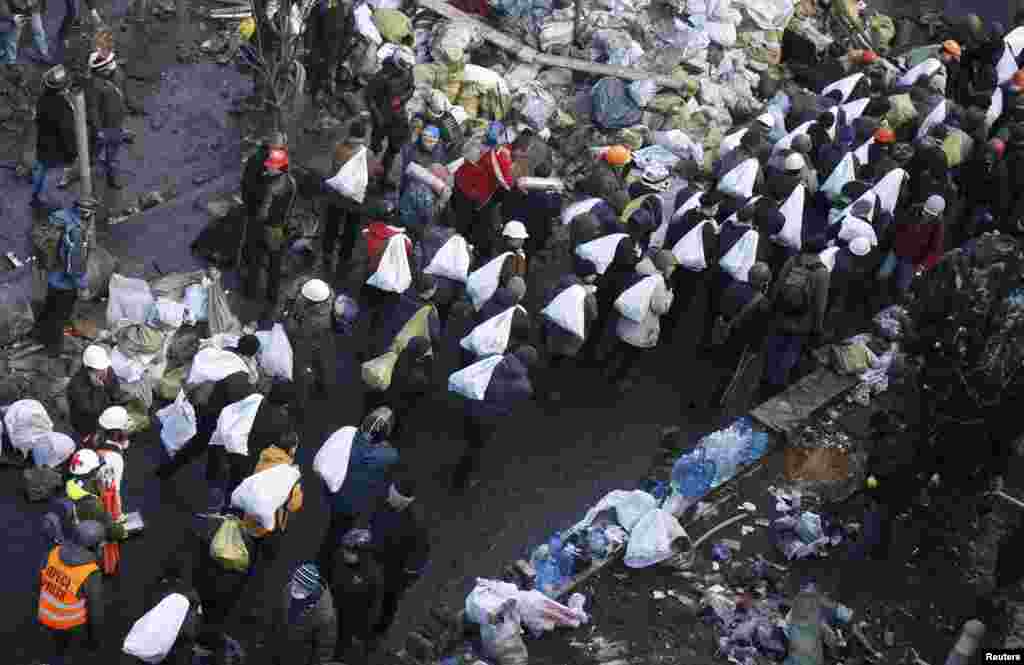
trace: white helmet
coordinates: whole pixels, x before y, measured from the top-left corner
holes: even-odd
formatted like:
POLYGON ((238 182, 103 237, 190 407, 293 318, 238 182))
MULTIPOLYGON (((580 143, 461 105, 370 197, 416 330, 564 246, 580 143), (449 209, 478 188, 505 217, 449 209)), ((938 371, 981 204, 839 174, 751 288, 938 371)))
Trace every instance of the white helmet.
POLYGON ((868 238, 863 236, 858 236, 851 241, 849 246, 852 254, 858 257, 862 257, 867 255, 870 252, 871 248, 870 242, 868 238))
POLYGON ((502 233, 503 237, 506 237, 514 239, 527 239, 529 235, 524 224, 519 221, 513 220, 505 224, 502 233))
POLYGON ((127 410, 121 406, 112 406, 103 411, 98 420, 99 425, 106 430, 125 430, 128 426, 130 420, 127 410))
POLYGON ((798 153, 792 153, 785 158, 784 165, 784 171, 801 171, 805 166, 805 161, 803 156, 798 153))
POLYGON ((91 473, 100 467, 101 461, 98 455, 95 451, 88 449, 82 449, 75 453, 72 457, 69 464, 69 468, 73 476, 84 476, 91 473))
POLYGON ((319 279, 312 279, 304 283, 300 293, 307 299, 315 303, 325 302, 331 295, 330 287, 323 281, 319 279))
POLYGON ((409 48, 405 46, 400 46, 395 49, 391 56, 391 60, 396 64, 404 68, 412 68, 416 63, 416 57, 413 51, 409 48))
POLYGON ((765 113, 757 117, 757 122, 763 127, 767 129, 771 129, 774 127, 775 121, 774 117, 769 113, 765 113))
POLYGON ((108 369, 111 365, 110 356, 104 347, 97 345, 89 345, 85 350, 83 354, 83 364, 90 369, 102 371, 108 369))

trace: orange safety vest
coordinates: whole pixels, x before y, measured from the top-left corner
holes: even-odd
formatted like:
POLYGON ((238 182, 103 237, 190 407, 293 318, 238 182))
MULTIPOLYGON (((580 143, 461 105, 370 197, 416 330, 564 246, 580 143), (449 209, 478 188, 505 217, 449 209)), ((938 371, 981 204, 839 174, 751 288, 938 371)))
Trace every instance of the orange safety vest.
POLYGON ((51 552, 48 558, 46 568, 41 571, 41 586, 38 615, 39 621, 48 628, 59 630, 68 630, 84 624, 88 621, 88 612, 85 599, 77 598, 80 588, 91 574, 99 570, 99 566, 94 562, 76 566, 69 566, 60 561, 60 546, 56 546, 51 552))

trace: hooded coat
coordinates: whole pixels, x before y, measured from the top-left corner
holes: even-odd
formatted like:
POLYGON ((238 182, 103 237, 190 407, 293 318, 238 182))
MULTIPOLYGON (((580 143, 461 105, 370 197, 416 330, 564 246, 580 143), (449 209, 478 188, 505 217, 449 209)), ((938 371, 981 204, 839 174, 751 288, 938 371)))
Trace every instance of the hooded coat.
POLYGON ((284 585, 279 607, 277 609, 277 626, 274 650, 275 664, 280 665, 320 665, 332 660, 335 654, 338 637, 338 620, 332 592, 329 588, 323 588, 316 602, 303 609, 293 621, 289 621, 290 607, 295 600, 291 594, 291 580, 284 585))
POLYGON ((376 444, 370 444, 361 433, 357 433, 353 441, 345 481, 337 493, 326 495, 332 511, 336 514, 356 517, 368 514, 380 499, 386 496, 391 478, 392 467, 399 462, 399 452, 386 441, 376 444))
POLYGON ((74 110, 69 96, 59 90, 46 88, 38 100, 36 116, 37 137, 36 142, 36 160, 48 165, 63 165, 72 163, 77 157, 77 145, 74 124, 74 110))
POLYGON ((518 406, 532 397, 533 391, 527 368, 515 355, 507 354, 496 367, 486 390, 483 400, 466 400, 466 413, 478 421, 496 426, 515 411, 518 406))
POLYGON ((119 383, 115 374, 110 370, 107 383, 101 387, 94 386, 89 377, 89 369, 83 365, 69 382, 66 390, 71 424, 76 432, 83 435, 94 431, 99 417, 107 408, 116 404, 120 392, 119 383))

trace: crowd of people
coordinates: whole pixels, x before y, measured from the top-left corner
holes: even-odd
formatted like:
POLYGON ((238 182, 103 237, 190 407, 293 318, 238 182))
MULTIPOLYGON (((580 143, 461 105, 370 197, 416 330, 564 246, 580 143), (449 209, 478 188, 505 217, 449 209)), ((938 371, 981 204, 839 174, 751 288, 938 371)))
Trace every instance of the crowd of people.
MULTIPOLYGON (((196 434, 155 472, 162 483, 205 454, 211 505, 194 530, 194 549, 168 569, 154 606, 167 609, 175 630, 166 662, 189 663, 195 644, 211 652, 216 663, 230 663, 240 651, 224 628, 245 588, 279 555, 281 539, 303 504, 302 483, 284 471, 294 468, 301 424, 312 400, 336 390, 338 347, 357 353, 368 395, 363 423, 334 432, 313 463, 329 505, 329 520, 315 560, 296 562, 279 604, 282 622, 272 639, 276 662, 319 663, 340 659, 354 643, 369 654, 387 633, 403 594, 422 573, 431 553, 412 473, 400 461, 406 421, 426 396, 446 388, 464 398, 465 447, 450 484, 456 493, 475 486, 484 449, 530 398, 558 404, 577 366, 601 367, 608 385, 627 392, 638 364, 658 346, 711 355, 722 380, 705 391, 705 406, 722 406, 738 384, 759 385, 760 400, 784 390, 808 350, 834 337, 836 322, 908 298, 916 277, 933 268, 947 250, 991 230, 1021 233, 1021 192, 1014 167, 1024 155, 1024 69, 1000 84, 997 71, 1004 31, 993 25, 961 43, 949 39, 908 72, 894 75, 872 51, 830 54, 827 67, 799 74, 814 92, 798 95, 789 86, 771 92, 761 113, 726 137, 711 178, 685 181, 663 165, 638 166, 626 145, 597 146, 572 205, 552 184, 550 131, 493 121, 476 140, 458 120, 444 91, 431 90, 424 111, 409 118, 404 109, 414 90, 412 49, 400 45, 365 87, 368 112, 352 117, 334 151, 316 267, 292 292, 281 284, 299 187, 291 174, 288 137, 274 133, 245 165, 241 183, 244 212, 243 269, 248 297, 265 304, 266 319, 283 323, 294 353, 293 381, 261 381, 260 339, 246 333, 231 350, 245 369, 187 392, 196 412, 196 434), (461 340, 461 369, 437 385, 435 358, 457 320, 470 324, 461 340), (241 443, 226 430, 225 412, 257 400, 259 407, 241 443), (270 522, 233 500, 253 486, 276 496, 270 522), (367 259, 358 294, 338 290, 355 266, 361 238, 367 259), (569 257, 556 257, 550 238, 561 224, 569 225, 569 257), (565 264, 564 273, 541 280, 538 269, 565 264), (246 556, 229 557, 233 533, 246 556), (919 111, 908 117, 901 105, 906 96, 919 111), (266 482, 288 478, 283 492, 266 482)), ((113 637, 104 634, 104 575, 117 574, 117 545, 127 536, 120 495, 131 438, 108 348, 92 344, 67 390, 75 441, 60 441, 61 453, 48 463, 61 475, 60 500, 46 519, 55 544, 40 564, 39 620, 52 638, 58 663, 113 637)), ((82 222, 95 213, 93 201, 50 215, 60 228, 38 337, 58 346, 85 273, 82 222)), ((48 170, 75 160, 67 72, 59 65, 48 71, 37 117, 39 149, 33 176, 33 205, 41 205, 48 170)), ((112 51, 90 57, 95 90, 91 123, 113 185, 124 110, 112 51)), ((347 51, 332 48, 314 79, 318 98, 339 93, 335 73, 347 51)), ((318 15, 318 35, 341 34, 338 3, 318 15)))

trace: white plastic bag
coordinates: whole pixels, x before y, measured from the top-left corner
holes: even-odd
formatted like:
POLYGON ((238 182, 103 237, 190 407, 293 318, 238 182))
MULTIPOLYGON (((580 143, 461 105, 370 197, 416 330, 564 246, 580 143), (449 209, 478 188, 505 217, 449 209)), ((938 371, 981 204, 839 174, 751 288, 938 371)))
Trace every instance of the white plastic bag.
POLYGON ((872 99, 866 97, 842 105, 842 109, 848 125, 852 124, 853 122, 861 117, 872 99))
POLYGON ((836 254, 841 250, 837 245, 832 247, 829 247, 819 253, 819 258, 826 267, 830 273, 834 270, 836 254))
POLYGON ((183 304, 163 298, 158 298, 148 311, 147 316, 146 325, 155 329, 170 329, 175 330, 183 325, 185 321, 187 313, 187 307, 183 304))
POLYGON ((448 189, 448 184, 430 171, 411 160, 406 169, 406 174, 412 178, 428 186, 436 194, 441 195, 444 191, 448 189))
POLYGON ((593 197, 576 202, 567 207, 563 212, 561 218, 563 224, 568 225, 577 217, 590 211, 598 204, 603 202, 602 198, 593 197))
POLYGON ((254 394, 239 401, 226 406, 219 415, 216 428, 209 442, 209 446, 222 446, 229 452, 248 456, 248 441, 259 408, 264 398, 262 394, 254 394))
POLYGON ((641 518, 631 532, 624 560, 626 566, 632 568, 642 568, 657 564, 673 556, 672 543, 680 537, 686 537, 686 532, 675 517, 666 511, 659 509, 653 509, 641 518))
POLYGON ((191 385, 207 382, 215 382, 237 372, 248 372, 248 368, 238 355, 232 352, 212 346, 200 350, 194 358, 188 378, 187 383, 191 385))
POLYGON ((22 399, 11 404, 4 415, 4 425, 9 439, 13 447, 24 455, 28 455, 33 447, 36 437, 53 432, 53 423, 42 403, 33 399, 22 399))
POLYGON ((645 277, 621 293, 614 303, 616 311, 626 318, 637 323, 642 323, 650 313, 651 301, 658 286, 664 283, 664 277, 659 273, 645 277))
POLYGON ((759 238, 759 234, 756 230, 750 229, 742 236, 719 261, 719 266, 737 281, 747 282, 749 271, 756 261, 759 238))
POLYGON ((621 490, 614 490, 605 495, 597 504, 588 510, 584 518, 570 529, 572 533, 579 533, 587 529, 594 520, 603 512, 614 509, 619 525, 628 532, 632 530, 643 516, 657 507, 657 499, 648 493, 640 490, 627 491, 621 490))
POLYGON ((1001 85, 1011 80, 1013 75, 1018 69, 1016 59, 1010 47, 1006 46, 997 64, 997 70, 998 82, 1001 85))
POLYGON ((827 195, 830 200, 838 198, 841 194, 842 188, 855 178, 855 165, 852 153, 846 153, 839 163, 821 186, 821 190, 827 195))
POLYGON ((361 3, 353 12, 356 30, 365 38, 376 46, 382 45, 384 41, 372 18, 372 12, 368 3, 361 3))
POLYGON ((919 140, 927 136, 931 129, 945 121, 947 113, 947 103, 944 99, 926 116, 919 129, 917 136, 919 140))
POLYGON ((504 353, 508 346, 513 318, 517 311, 527 312, 523 307, 515 305, 479 324, 466 336, 460 340, 460 347, 480 357, 504 353))
POLYGON ((704 241, 703 230, 705 225, 715 223, 710 220, 705 220, 697 225, 681 238, 672 249, 673 254, 683 269, 696 272, 704 271, 708 266, 704 249, 704 241))
POLYGON ((909 86, 914 84, 921 76, 930 77, 936 73, 942 66, 941 62, 935 58, 929 58, 911 68, 897 80, 897 86, 909 86))
POLYGON ((986 127, 991 128, 997 119, 1002 115, 1004 106, 1004 96, 1002 88, 996 88, 992 95, 989 108, 986 112, 986 127))
POLYGON ((738 165, 720 179, 717 188, 720 192, 746 200, 752 196, 759 165, 758 160, 751 158, 738 165))
POLYGON ((257 518, 264 529, 273 530, 276 524, 275 513, 284 505, 302 474, 296 465, 279 464, 248 477, 232 492, 230 504, 257 518))
POLYGON ((578 628, 587 618, 584 612, 575 610, 544 595, 541 591, 535 589, 527 591, 523 590, 518 591, 516 598, 516 604, 520 617, 521 622, 532 634, 536 635, 553 630, 558 627, 578 628))
POLYGON ((475 310, 479 311, 482 307, 494 294, 497 289, 501 270, 507 257, 511 255, 511 252, 504 252, 467 276, 466 283, 466 291, 475 310))
POLYGON ((719 154, 723 158, 730 153, 740 145, 743 137, 747 134, 750 128, 743 128, 735 132, 724 137, 720 143, 719 154))
POLYGON ((450 375, 448 385, 450 391, 472 400, 483 400, 495 369, 505 356, 493 355, 482 359, 450 375))
POLYGON ((908 179, 907 172, 902 169, 897 168, 886 174, 877 184, 872 187, 872 190, 878 197, 881 208, 892 214, 898 201, 903 183, 908 179))
POLYGON ((542 316, 581 339, 585 339, 585 303, 588 293, 584 286, 575 284, 558 293, 552 300, 541 312, 542 316))
POLYGON ((819 95, 826 96, 833 90, 837 90, 842 94, 841 103, 846 102, 849 98, 857 84, 864 75, 863 73, 856 73, 831 83, 824 88, 819 95))
POLYGON ((644 80, 634 81, 627 86, 627 93, 634 102, 641 108, 645 108, 654 98, 657 94, 658 87, 657 82, 652 79, 646 79, 644 80))
POLYGON ((704 151, 701 143, 692 139, 685 131, 678 129, 667 130, 653 133, 654 144, 663 147, 682 159, 689 159, 698 164, 704 164, 704 151))
POLYGON ((159 603, 136 621, 123 642, 123 652, 151 665, 162 663, 173 647, 190 608, 189 600, 181 593, 172 593, 163 598, 159 603))
POLYGON ((376 272, 367 279, 367 284, 388 292, 403 293, 409 288, 412 282, 412 276, 409 264, 406 246, 406 235, 402 233, 397 233, 388 238, 388 244, 381 258, 376 272))
POLYGON ((502 581, 478 578, 475 586, 466 599, 465 606, 465 614, 467 620, 482 626, 496 624, 505 617, 514 619, 518 618, 517 601, 520 591, 516 585, 502 581))
POLYGON ((159 410, 156 414, 161 423, 161 430, 160 434, 163 445, 169 456, 173 458, 184 445, 197 434, 197 426, 195 410, 187 398, 184 390, 180 390, 173 403, 159 410))
POLYGON ((873 136, 853 152, 855 158, 862 164, 867 164, 869 160, 869 155, 870 147, 875 143, 875 139, 873 136))
POLYGON ((802 230, 806 193, 805 185, 799 184, 779 209, 786 220, 781 230, 774 238, 783 245, 791 249, 800 250, 802 246, 802 230))
POLYGON ((313 463, 313 469, 322 479, 326 485, 329 492, 333 494, 339 491, 345 481, 353 441, 357 428, 350 426, 344 426, 332 434, 316 454, 313 463))
POLYGON ((1014 57, 1018 57, 1024 49, 1024 27, 1018 26, 1005 35, 1004 42, 1011 51, 1014 57))
MULTIPOLYGON (((76 444, 68 435, 51 431, 34 438, 31 453, 34 464, 41 467, 56 468, 72 456, 76 449, 76 444)), ((0 436, 3 431, 3 424, 0 422, 0 436)))
POLYGON ((467 281, 471 259, 468 243, 463 236, 457 234, 449 238, 433 257, 423 272, 427 274, 443 277, 463 283, 467 281))
POLYGON ((602 276, 612 262, 617 248, 622 239, 627 238, 629 234, 621 233, 613 233, 582 244, 577 247, 575 252, 578 257, 593 263, 598 274, 602 276))
POLYGON ((850 216, 841 219, 841 227, 838 237, 839 240, 848 243, 858 237, 863 237, 867 238, 872 248, 876 247, 878 244, 877 234, 871 224, 862 219, 850 216))
POLYGON ((109 285, 109 296, 107 310, 107 317, 108 325, 115 329, 131 323, 144 324, 148 310, 155 302, 150 286, 145 280, 130 278, 114 273, 111 277, 109 285))
POLYGON ((805 135, 808 131, 815 121, 811 120, 801 124, 782 138, 774 145, 772 150, 773 154, 783 150, 790 149, 794 138, 799 135, 805 135))
POLYGON ((286 332, 281 323, 275 323, 270 332, 258 331, 256 335, 260 341, 260 350, 258 356, 259 365, 265 371, 268 376, 289 381, 293 380, 293 350, 286 332))
POLYGON ((340 168, 337 174, 326 181, 326 185, 336 192, 360 204, 364 202, 369 180, 367 150, 363 147, 345 163, 340 168))
POLYGON ((522 631, 520 627, 518 618, 511 618, 507 617, 498 624, 486 624, 481 627, 481 638, 484 654, 488 659, 492 659, 499 665, 528 665, 528 652, 521 635, 522 631))

